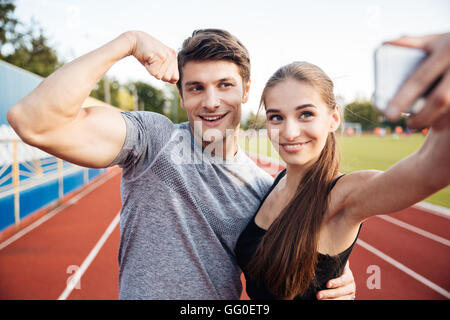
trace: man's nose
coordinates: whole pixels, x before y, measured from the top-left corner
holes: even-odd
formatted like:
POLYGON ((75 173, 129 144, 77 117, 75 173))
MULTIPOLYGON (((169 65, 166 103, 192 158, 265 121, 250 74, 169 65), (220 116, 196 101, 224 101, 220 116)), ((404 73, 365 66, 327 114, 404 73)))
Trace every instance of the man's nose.
POLYGON ((220 98, 213 88, 209 88, 205 90, 203 105, 204 108, 209 110, 212 111, 216 110, 220 105, 220 98))

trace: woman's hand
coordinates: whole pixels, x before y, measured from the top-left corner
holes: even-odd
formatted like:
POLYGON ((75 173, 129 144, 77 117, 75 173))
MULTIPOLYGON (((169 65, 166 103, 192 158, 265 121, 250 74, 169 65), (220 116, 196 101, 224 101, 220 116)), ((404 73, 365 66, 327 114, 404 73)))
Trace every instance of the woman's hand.
POLYGON ((356 286, 352 272, 349 266, 348 260, 344 269, 344 273, 338 278, 329 280, 327 283, 327 290, 323 290, 318 292, 316 296, 318 300, 354 300, 355 298, 356 286))
POLYGON ((124 34, 131 42, 131 46, 130 55, 133 55, 147 70, 150 74, 159 80, 162 80, 166 82, 175 83, 178 81, 179 77, 176 51, 168 47, 150 35, 140 31, 129 31, 124 34))
POLYGON ((390 120, 395 120, 434 82, 442 74, 442 78, 438 84, 426 98, 425 106, 416 115, 412 116, 408 122, 408 126, 415 128, 421 128, 431 126, 435 126, 438 130, 444 126, 450 126, 450 121, 448 121, 450 114, 450 33, 429 35, 418 37, 402 37, 396 40, 386 42, 390 44, 422 49, 430 55, 405 82, 390 102, 387 109, 387 115, 390 120))

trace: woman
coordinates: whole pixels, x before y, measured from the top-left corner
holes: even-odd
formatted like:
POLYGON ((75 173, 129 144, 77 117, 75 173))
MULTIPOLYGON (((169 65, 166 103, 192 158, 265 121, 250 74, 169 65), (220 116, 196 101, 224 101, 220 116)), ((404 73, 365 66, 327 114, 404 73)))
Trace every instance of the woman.
POLYGON ((239 238, 236 247, 236 256, 247 280, 247 292, 251 299, 314 299, 317 291, 324 288, 327 281, 341 274, 356 240, 363 222, 371 216, 391 213, 410 206, 449 184, 450 178, 450 131, 448 127, 437 131, 432 130, 421 148, 414 154, 402 160, 385 172, 373 170, 359 171, 344 175, 339 172, 339 156, 336 143, 335 132, 339 126, 341 117, 333 93, 333 84, 329 77, 317 66, 304 62, 295 62, 279 69, 268 81, 262 95, 261 104, 266 109, 266 122, 269 138, 286 164, 286 169, 279 174, 255 215, 239 238))

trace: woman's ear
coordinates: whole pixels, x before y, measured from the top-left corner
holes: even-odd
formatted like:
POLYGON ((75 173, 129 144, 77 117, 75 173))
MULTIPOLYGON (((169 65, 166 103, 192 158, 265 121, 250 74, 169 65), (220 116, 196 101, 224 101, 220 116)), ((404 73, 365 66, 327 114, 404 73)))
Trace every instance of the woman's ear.
POLYGON ((244 92, 243 96, 242 103, 246 103, 247 102, 249 98, 249 94, 251 82, 250 78, 244 88, 244 92))
POLYGON ((334 132, 339 128, 341 120, 341 107, 338 105, 336 105, 336 106, 332 112, 331 116, 331 120, 330 131, 333 132, 334 132))

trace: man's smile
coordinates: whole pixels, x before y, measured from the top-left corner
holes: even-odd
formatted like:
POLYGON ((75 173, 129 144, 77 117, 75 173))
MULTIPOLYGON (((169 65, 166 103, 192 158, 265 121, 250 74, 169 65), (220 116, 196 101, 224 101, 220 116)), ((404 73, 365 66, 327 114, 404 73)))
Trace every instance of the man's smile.
POLYGON ((217 114, 219 113, 209 114, 210 113, 198 115, 198 117, 202 119, 202 123, 209 127, 214 127, 219 125, 223 120, 230 112, 226 112, 226 113, 217 114))

